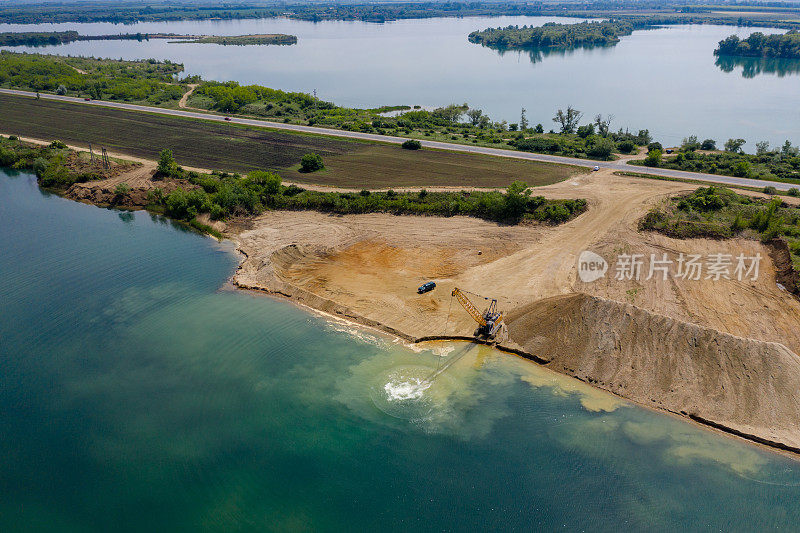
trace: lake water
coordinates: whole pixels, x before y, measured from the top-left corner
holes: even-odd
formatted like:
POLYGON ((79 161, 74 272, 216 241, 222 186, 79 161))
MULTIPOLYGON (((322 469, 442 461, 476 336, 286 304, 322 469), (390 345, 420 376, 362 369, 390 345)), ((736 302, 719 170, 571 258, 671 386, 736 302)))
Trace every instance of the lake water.
POLYGON ((112 531, 283 530, 357 531, 526 530, 740 530, 795 529, 800 517, 800 462, 656 412, 639 408, 522 360, 483 347, 465 351, 465 344, 439 346, 436 352, 411 350, 382 337, 314 316, 288 303, 224 288, 238 261, 229 247, 142 212, 118 212, 75 203, 40 191, 30 174, 0 170, 0 397, 0 531, 112 531), (423 392, 409 395, 409 383, 432 372, 449 349, 448 362, 460 357, 423 392))
MULTIPOLYGON (((192 21, 114 25, 109 23, 18 25, 0 24, 0 31, 48 31, 74 29, 84 34, 172 32, 176 33, 229 35, 278 32, 298 35, 298 45, 246 47, 199 44, 170 44, 160 39, 141 43, 126 41, 81 42, 35 49, 44 52, 132 59, 156 57, 185 63, 187 72, 209 79, 261 84, 286 90, 310 92, 316 89, 319 97, 345 106, 368 107, 397 104, 435 106, 466 102, 489 113, 496 120, 519 121, 520 109, 526 107, 530 121, 551 128, 555 109, 572 105, 583 111, 587 120, 598 113, 615 115, 612 127, 647 128, 662 142, 672 144, 691 134, 723 140, 733 137, 746 138, 752 151, 756 141, 767 140, 775 145, 787 139, 800 143, 800 60, 762 67, 716 65, 713 51, 718 41, 735 32, 743 37, 756 30, 724 26, 679 26, 633 33, 614 47, 542 55, 523 52, 501 53, 466 41, 470 31, 491 27, 577 20, 543 17, 474 17, 399 21, 382 24, 346 21, 308 22, 282 19, 223 21, 192 21)), ((779 31, 761 28, 766 34, 779 31)))

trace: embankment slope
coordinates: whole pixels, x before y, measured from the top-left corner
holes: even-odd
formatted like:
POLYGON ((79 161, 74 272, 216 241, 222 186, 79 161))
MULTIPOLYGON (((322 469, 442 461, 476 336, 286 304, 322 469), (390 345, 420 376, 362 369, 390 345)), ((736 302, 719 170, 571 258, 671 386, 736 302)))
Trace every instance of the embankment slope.
POLYGON ((572 294, 549 298, 512 311, 508 317, 510 337, 526 350, 550 361, 547 366, 559 372, 566 373, 637 402, 679 413, 760 441, 800 451, 800 358, 782 344, 748 339, 656 314, 628 304, 582 294, 572 294))

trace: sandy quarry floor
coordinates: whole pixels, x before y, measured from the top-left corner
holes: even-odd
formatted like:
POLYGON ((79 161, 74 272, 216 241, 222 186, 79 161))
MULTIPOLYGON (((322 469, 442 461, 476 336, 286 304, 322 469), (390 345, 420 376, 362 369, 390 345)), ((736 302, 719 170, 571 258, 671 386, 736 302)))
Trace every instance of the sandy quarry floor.
POLYGON ((282 282, 282 293, 298 288, 315 295, 347 307, 351 312, 413 336, 472 333, 473 325, 458 305, 450 307, 450 293, 454 285, 476 294, 498 298, 501 309, 509 311, 539 299, 560 294, 583 292, 637 305, 651 311, 739 335, 782 343, 800 353, 800 306, 795 298, 778 288, 767 248, 747 239, 721 242, 698 239, 683 241, 636 231, 636 222, 652 205, 675 193, 696 188, 689 184, 615 176, 605 170, 537 189, 537 193, 553 198, 588 198, 588 212, 561 226, 506 227, 469 218, 395 217, 390 215, 332 216, 315 213, 269 213, 255 220, 253 228, 238 236, 240 247, 248 256, 236 278, 245 285, 271 288, 271 283, 282 282), (761 273, 758 282, 718 281, 615 281, 611 270, 605 279, 586 285, 577 279, 576 260, 582 250, 594 250, 611 262, 620 253, 664 254, 701 253, 762 254, 761 273), (428 280, 437 281, 435 292, 417 296, 415 287, 428 280))

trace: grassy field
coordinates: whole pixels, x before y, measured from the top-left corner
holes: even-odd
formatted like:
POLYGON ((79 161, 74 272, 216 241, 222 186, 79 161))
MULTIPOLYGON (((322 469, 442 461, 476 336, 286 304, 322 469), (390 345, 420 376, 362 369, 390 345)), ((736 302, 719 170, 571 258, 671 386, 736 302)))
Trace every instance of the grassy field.
POLYGON ((237 172, 256 170, 274 170, 290 181, 350 187, 451 186, 501 187, 520 179, 534 186, 557 182, 587 170, 577 167, 433 150, 409 151, 396 146, 284 132, 107 108, 0 94, 0 106, 4 111, 0 121, 0 132, 44 139, 58 139, 71 144, 100 147, 138 157, 156 159, 163 147, 172 149, 178 162, 188 166, 237 172), (297 172, 301 156, 312 151, 323 156, 327 169, 311 174, 297 172))

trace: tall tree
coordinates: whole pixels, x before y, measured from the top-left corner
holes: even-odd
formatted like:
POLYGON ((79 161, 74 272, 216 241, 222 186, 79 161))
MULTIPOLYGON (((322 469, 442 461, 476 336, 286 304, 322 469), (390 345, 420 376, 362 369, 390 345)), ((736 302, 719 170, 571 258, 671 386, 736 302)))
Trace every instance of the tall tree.
POLYGON ((521 109, 520 124, 519 122, 520 130, 523 131, 523 132, 527 130, 529 124, 528 120, 526 116, 526 110, 523 106, 521 109))
POLYGON ((724 143, 724 147, 725 151, 735 153, 740 153, 742 150, 742 146, 747 142, 743 139, 730 139, 724 143))
POLYGON ((469 117, 470 123, 474 126, 478 126, 483 115, 483 112, 479 109, 470 109, 467 113, 468 119, 469 117))
POLYGON ((604 118, 602 114, 597 114, 594 119, 594 124, 596 125, 598 134, 604 137, 608 135, 610 129, 610 125, 614 118, 614 115, 610 114, 604 118))
POLYGON ((562 133, 570 134, 575 132, 578 124, 583 115, 584 114, 570 106, 568 106, 566 111, 559 109, 552 120, 560 125, 562 133))

